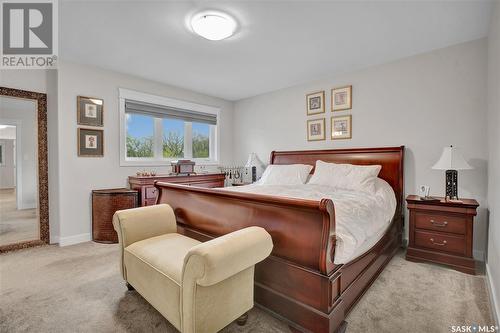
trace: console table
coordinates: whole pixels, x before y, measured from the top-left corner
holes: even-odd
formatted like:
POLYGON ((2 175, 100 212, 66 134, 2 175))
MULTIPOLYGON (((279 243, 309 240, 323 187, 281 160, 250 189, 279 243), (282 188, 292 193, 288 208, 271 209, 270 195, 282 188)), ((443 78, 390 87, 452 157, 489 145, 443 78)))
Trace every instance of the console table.
POLYGON ((157 181, 194 186, 209 188, 220 187, 224 187, 225 174, 219 173, 198 173, 200 174, 184 175, 167 175, 145 176, 129 176, 130 189, 139 191, 139 202, 140 206, 147 206, 156 204, 157 194, 158 196, 157 190, 153 185, 157 181))

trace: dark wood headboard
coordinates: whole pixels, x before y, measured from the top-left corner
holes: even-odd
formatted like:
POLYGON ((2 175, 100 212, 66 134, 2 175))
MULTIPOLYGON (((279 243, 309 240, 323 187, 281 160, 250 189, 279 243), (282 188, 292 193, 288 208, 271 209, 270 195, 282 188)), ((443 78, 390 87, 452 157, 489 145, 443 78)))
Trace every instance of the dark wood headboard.
POLYGON ((404 198, 404 146, 398 147, 370 148, 337 149, 325 150, 283 151, 271 151, 270 164, 308 164, 314 166, 317 160, 321 160, 326 162, 355 164, 360 165, 379 165, 383 166, 378 176, 388 182, 394 190, 398 204, 399 213, 402 213, 402 205, 404 198))

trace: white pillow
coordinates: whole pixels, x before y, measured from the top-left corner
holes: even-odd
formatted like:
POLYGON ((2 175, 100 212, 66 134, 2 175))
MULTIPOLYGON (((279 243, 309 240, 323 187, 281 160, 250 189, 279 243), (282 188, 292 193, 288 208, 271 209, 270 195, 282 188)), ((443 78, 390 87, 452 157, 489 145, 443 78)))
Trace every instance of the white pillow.
POLYGON ((296 185, 305 184, 310 173, 313 167, 309 165, 299 164, 293 164, 291 165, 269 165, 264 172, 258 184, 263 185, 296 185))
POLYGON ((357 191, 369 193, 375 193, 375 182, 381 169, 381 165, 361 165, 343 164, 329 163, 318 160, 316 163, 315 171, 308 184, 326 185, 338 189, 357 191))

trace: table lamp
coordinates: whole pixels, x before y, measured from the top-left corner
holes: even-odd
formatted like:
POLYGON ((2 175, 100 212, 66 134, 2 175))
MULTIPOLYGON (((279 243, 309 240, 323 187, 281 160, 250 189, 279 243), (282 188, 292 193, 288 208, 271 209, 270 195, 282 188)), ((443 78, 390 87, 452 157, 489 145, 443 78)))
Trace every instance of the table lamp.
POLYGON ((258 179, 259 179, 263 172, 265 168, 265 167, 264 163, 260 160, 256 153, 251 153, 249 154, 247 162, 245 166, 246 167, 252 168, 252 182, 254 182, 258 179))
POLYGON ((431 168, 437 170, 446 170, 446 200, 450 199, 453 200, 458 200, 458 174, 457 170, 462 170, 473 169, 473 167, 468 164, 460 152, 459 149, 452 146, 444 147, 442 154, 440 158, 437 163, 431 168))

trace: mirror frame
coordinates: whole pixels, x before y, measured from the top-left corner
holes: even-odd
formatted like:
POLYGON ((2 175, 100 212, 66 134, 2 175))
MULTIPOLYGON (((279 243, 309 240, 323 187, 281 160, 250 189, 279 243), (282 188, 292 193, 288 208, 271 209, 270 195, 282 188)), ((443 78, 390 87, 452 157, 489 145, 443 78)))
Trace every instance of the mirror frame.
POLYGON ((39 239, 25 241, 3 245, 0 245, 0 253, 9 251, 19 249, 43 245, 50 243, 49 225, 49 209, 48 186, 48 155, 47 132, 47 94, 16 89, 4 87, 0 87, 0 96, 33 100, 37 102, 38 139, 38 183, 39 211, 39 239))

